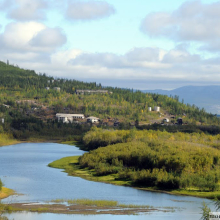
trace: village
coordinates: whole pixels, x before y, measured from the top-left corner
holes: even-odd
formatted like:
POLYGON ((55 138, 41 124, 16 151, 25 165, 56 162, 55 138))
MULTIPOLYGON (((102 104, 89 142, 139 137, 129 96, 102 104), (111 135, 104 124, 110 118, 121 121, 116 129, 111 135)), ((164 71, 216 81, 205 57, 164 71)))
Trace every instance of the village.
MULTIPOLYGON (((117 127, 124 122, 122 119, 118 119, 117 117, 113 117, 99 118, 92 115, 86 115, 82 113, 74 113, 70 111, 70 109, 64 107, 63 112, 56 112, 56 109, 41 104, 36 100, 20 100, 16 101, 16 104, 22 106, 26 106, 26 108, 20 108, 20 112, 24 113, 27 116, 34 116, 44 121, 51 120, 57 120, 57 122, 66 123, 81 124, 102 125, 112 127, 117 127)), ((146 125, 157 124, 169 126, 174 125, 182 125, 184 121, 180 117, 176 119, 176 116, 172 115, 165 111, 161 111, 161 107, 155 106, 154 108, 148 107, 147 111, 150 113, 158 114, 158 116, 147 123, 142 124, 138 124, 139 125, 146 125)), ((108 91, 97 90, 99 91, 85 90, 79 90, 75 93, 79 95, 99 93, 98 94, 106 93, 108 91)), ((13 108, 9 105, 3 104, 2 106, 7 109, 13 108)), ((130 126, 137 126, 137 124, 137 122, 129 122, 130 126)), ((1 123, 4 124, 5 122, 5 118, 1 118, 1 123)), ((60 89, 55 88, 60 93, 60 89)), ((185 115, 182 116, 185 117, 185 115)))

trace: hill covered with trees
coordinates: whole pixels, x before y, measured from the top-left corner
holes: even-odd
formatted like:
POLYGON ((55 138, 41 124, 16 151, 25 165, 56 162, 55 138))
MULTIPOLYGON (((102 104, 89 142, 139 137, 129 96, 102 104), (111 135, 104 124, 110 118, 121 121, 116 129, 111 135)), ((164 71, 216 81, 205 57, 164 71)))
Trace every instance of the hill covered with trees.
POLYGON ((9 63, 0 62, 0 118, 4 120, 4 123, 0 123, 0 132, 5 132, 13 134, 15 138, 22 139, 26 139, 35 136, 46 136, 50 139, 54 137, 68 137, 74 135, 78 135, 89 130, 91 126, 85 123, 71 124, 65 124, 55 121, 55 113, 79 113, 100 118, 100 122, 98 126, 105 127, 113 126, 114 121, 119 121, 117 129, 122 129, 126 128, 129 129, 133 126, 152 126, 149 124, 161 123, 164 117, 170 117, 172 114, 172 119, 171 123, 174 124, 179 117, 183 118, 185 124, 218 126, 220 121, 216 116, 205 112, 205 110, 192 105, 186 105, 178 101, 178 97, 169 97, 164 95, 152 94, 146 94, 139 91, 134 91, 129 89, 125 89, 109 87, 104 87, 100 84, 84 82, 73 80, 50 77, 43 73, 37 74, 35 71, 22 69, 17 66, 11 65, 9 63), (104 89, 109 91, 109 93, 104 94, 92 94, 76 95, 76 89, 81 89, 100 90, 104 89), (149 111, 148 107, 154 108, 156 106, 160 106, 161 112, 149 111))

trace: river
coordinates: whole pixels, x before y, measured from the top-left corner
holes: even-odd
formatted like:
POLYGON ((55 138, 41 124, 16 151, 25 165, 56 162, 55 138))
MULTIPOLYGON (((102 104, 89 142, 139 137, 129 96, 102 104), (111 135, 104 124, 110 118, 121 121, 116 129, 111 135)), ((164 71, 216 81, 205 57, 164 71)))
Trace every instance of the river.
MULTIPOLYGON (((94 216, 77 215, 77 219, 87 220, 112 219, 117 220, 120 216, 120 220, 124 219, 129 220, 167 219, 172 220, 176 219, 180 220, 184 219, 191 220, 200 219, 201 213, 202 202, 210 203, 210 200, 191 197, 168 195, 170 194, 143 191, 128 187, 118 186, 97 182, 88 181, 78 177, 69 176, 61 170, 50 168, 47 165, 51 162, 66 156, 81 155, 85 152, 76 147, 62 144, 50 143, 24 143, 13 145, 0 148, 0 168, 1 166, 0 177, 6 187, 13 189, 20 195, 10 197, 2 201, 7 202, 41 202, 50 201, 53 199, 76 199, 85 198, 89 199, 114 200, 124 204, 150 205, 156 207, 175 207, 176 212, 153 212, 147 215, 121 216, 106 215, 104 218, 102 215, 94 216)), ((58 219, 67 220, 72 219, 74 215, 47 214, 27 213, 16 213, 6 216, 10 219, 23 220, 35 219, 42 220, 54 220, 58 219)))

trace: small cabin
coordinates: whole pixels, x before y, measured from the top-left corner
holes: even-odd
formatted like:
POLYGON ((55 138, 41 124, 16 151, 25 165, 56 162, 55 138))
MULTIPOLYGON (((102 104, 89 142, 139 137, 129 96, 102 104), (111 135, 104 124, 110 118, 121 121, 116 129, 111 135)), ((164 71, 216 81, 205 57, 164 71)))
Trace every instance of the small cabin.
POLYGON ((107 90, 81 90, 77 89, 76 92, 77 95, 92 94, 112 94, 112 92, 110 92, 107 90))
POLYGON ((164 118, 163 121, 165 123, 169 123, 170 119, 169 121, 169 118, 164 118))
POLYGON ((90 116, 92 117, 88 117, 87 120, 87 122, 94 123, 98 123, 100 119, 96 117, 90 116))
POLYGON ((160 112, 160 107, 159 106, 155 106, 154 109, 154 111, 159 112, 160 112))
POLYGON ((10 108, 10 106, 5 104, 3 104, 4 107, 9 108, 10 108))
POLYGON ((180 125, 184 124, 183 123, 182 118, 178 118, 177 120, 177 124, 180 125))
POLYGON ((72 123, 74 119, 83 119, 86 117, 82 114, 70 114, 58 113, 57 112, 56 117, 60 123, 61 120, 63 123, 72 123))
POLYGON ((60 92, 60 87, 54 87, 54 91, 55 90, 58 92, 60 92))

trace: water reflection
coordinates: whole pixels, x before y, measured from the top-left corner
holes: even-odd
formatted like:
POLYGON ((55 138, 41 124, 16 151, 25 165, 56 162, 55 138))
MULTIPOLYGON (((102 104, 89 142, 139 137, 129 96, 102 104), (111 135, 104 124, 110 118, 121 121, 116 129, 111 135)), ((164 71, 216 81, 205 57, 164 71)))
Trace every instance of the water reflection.
POLYGON ((179 213, 175 214, 176 213, 158 213, 142 215, 73 215, 55 214, 45 213, 47 214, 27 213, 17 213, 19 214, 15 214, 7 215, 7 216, 10 220, 14 219, 19 220, 61 220, 59 219, 66 220, 70 220, 74 219, 81 220, 104 220, 102 219, 109 220, 153 220, 151 219, 158 220, 172 220, 170 219, 177 220, 175 219, 182 220, 196 220, 201 218, 201 215, 197 214, 191 214, 193 215, 188 214, 184 214, 184 213, 180 215, 179 213))

